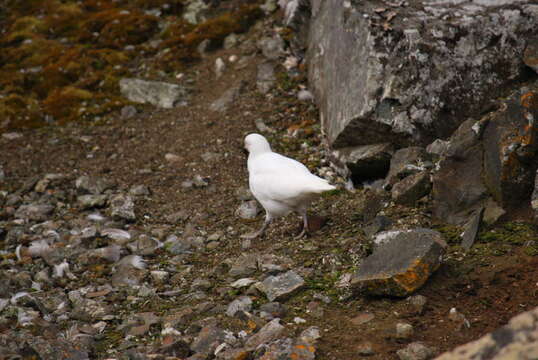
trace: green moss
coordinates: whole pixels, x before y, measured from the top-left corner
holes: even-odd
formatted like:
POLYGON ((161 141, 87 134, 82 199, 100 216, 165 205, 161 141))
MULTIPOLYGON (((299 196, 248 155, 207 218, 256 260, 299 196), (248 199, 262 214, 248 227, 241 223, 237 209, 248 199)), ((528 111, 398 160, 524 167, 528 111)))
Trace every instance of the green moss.
POLYGON ((459 227, 453 225, 445 224, 441 224, 443 225, 434 226, 433 228, 441 233, 448 244, 452 245, 455 244, 460 244, 462 239, 461 240, 460 234, 462 233, 462 229, 459 227))

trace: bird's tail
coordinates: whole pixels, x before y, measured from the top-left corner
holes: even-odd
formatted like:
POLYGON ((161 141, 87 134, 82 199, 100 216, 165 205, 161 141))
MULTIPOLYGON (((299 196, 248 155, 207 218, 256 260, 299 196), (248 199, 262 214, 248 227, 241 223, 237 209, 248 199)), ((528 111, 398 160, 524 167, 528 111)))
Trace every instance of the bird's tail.
POLYGON ((325 180, 320 178, 316 183, 312 184, 311 189, 312 192, 316 193, 320 193, 328 191, 334 190, 337 188, 336 187, 330 184, 325 180))

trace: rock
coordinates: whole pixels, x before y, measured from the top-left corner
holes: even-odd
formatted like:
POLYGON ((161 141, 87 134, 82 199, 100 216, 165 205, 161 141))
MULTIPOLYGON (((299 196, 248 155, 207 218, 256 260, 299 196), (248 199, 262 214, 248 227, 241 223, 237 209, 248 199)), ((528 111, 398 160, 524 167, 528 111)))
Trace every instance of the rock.
POLYGON ((148 103, 161 108, 173 108, 178 103, 185 100, 187 93, 186 89, 179 85, 156 81, 149 81, 132 78, 122 78, 119 83, 121 94, 131 101, 139 103, 148 103))
POLYGON ((393 221, 389 218, 385 216, 376 216, 375 218, 362 228, 363 231, 367 238, 371 238, 378 233, 385 230, 390 227, 393 223, 393 221))
POLYGON ((216 100, 210 105, 210 110, 217 112, 225 112, 237 99, 240 95, 245 85, 241 82, 240 84, 230 87, 216 100))
POLYGON ((102 207, 105 206, 107 200, 107 196, 105 195, 98 195, 89 194, 85 195, 81 195, 77 197, 77 201, 79 204, 82 210, 85 210, 98 207, 102 207))
POLYGON ((303 101, 314 101, 314 95, 309 91, 305 89, 303 89, 299 91, 297 95, 298 100, 303 101))
POLYGON ((360 182, 364 180, 376 179, 385 177, 389 170, 392 156, 394 152, 393 144, 387 143, 380 143, 378 144, 372 144, 353 147, 349 147, 338 149, 333 152, 334 156, 351 171, 351 175, 355 182, 360 182))
POLYGON ((387 242, 377 247, 372 254, 363 261, 359 269, 353 276, 351 280, 351 286, 356 290, 360 289, 367 293, 375 295, 406 296, 412 293, 421 287, 429 277, 440 265, 440 258, 444 252, 444 248, 441 244, 445 242, 439 233, 433 230, 417 228, 412 230, 403 230, 396 234, 387 242))
POLYGON ((209 325, 202 328, 197 337, 195 338, 190 347, 192 351, 206 355, 212 354, 220 343, 224 340, 224 333, 221 329, 214 325, 209 325))
POLYGON ((430 162, 431 158, 424 148, 415 146, 397 150, 392 157, 389 171, 386 177, 385 184, 391 186, 408 176, 426 170, 426 166, 430 162))
POLYGON ((276 78, 274 74, 274 68, 272 64, 268 62, 265 62, 258 65, 257 74, 257 79, 256 84, 257 88, 260 93, 265 94, 273 88, 276 78))
POLYGON ((273 37, 265 37, 259 40, 257 44, 258 47, 261 51, 264 57, 269 60, 275 60, 284 55, 284 40, 279 36, 277 35, 273 37))
POLYGON ((410 307, 409 309, 414 313, 421 315, 424 311, 425 306, 427 302, 427 298, 425 296, 419 295, 414 295, 407 298, 408 304, 409 302, 410 307))
POLYGON ((234 262, 231 267, 229 271, 229 275, 235 278, 253 275, 258 269, 257 264, 257 256, 254 254, 241 254, 234 262))
POLYGON ((231 286, 234 288, 242 288, 247 287, 256 282, 256 280, 251 278, 242 278, 232 283, 231 286))
POLYGON ((482 217, 484 210, 483 208, 477 210, 471 215, 469 220, 463 227, 463 233, 461 234, 462 240, 461 245, 465 250, 469 250, 472 246, 477 236, 482 217))
POLYGON ((134 210, 134 202, 131 196, 123 194, 118 194, 110 199, 110 204, 111 216, 115 218, 124 220, 128 221, 132 221, 136 220, 136 216, 134 210))
POLYGON ((476 171, 483 168, 483 150, 476 133, 472 128, 477 123, 473 120, 468 120, 461 125, 451 138, 450 146, 446 154, 439 163, 438 170, 434 173, 432 194, 433 200, 433 213, 435 217, 445 222, 453 224, 463 224, 468 219, 468 213, 474 211, 480 207, 482 201, 486 196, 487 190, 482 180, 481 171, 476 171))
POLYGON ((62 181, 66 178, 66 176, 62 174, 46 174, 42 179, 37 182, 34 188, 35 191, 40 193, 44 193, 48 188, 57 187, 59 186, 62 181))
POLYGON ((437 139, 434 141, 426 147, 426 151, 430 154, 441 156, 445 154, 445 153, 448 149, 450 145, 450 142, 441 139, 437 139))
POLYGON ((291 270, 287 272, 276 276, 269 276, 262 282, 257 285, 258 290, 264 293, 270 301, 281 300, 289 297, 295 292, 299 290, 303 287, 305 283, 303 279, 298 274, 291 270))
POLYGON ((321 338, 321 334, 320 329, 316 326, 311 326, 304 330, 303 330, 299 336, 299 340, 313 345, 317 343, 317 341, 321 338))
POLYGON ((405 340, 409 339, 413 336, 414 332, 413 326, 411 324, 405 323, 397 323, 396 326, 396 338, 405 340))
POLYGON ((232 317, 239 311, 248 312, 251 310, 252 306, 252 301, 250 297, 246 296, 242 296, 237 299, 233 301, 229 304, 227 309, 226 311, 226 315, 232 317))
POLYGON ((255 120, 255 125, 258 130, 259 131, 263 133, 274 133, 275 131, 274 129, 269 127, 265 124, 261 118, 259 118, 255 120))
POLYGON ((23 205, 19 206, 19 207, 15 213, 16 218, 24 219, 30 221, 44 221, 48 219, 56 207, 48 204, 31 204, 29 205, 23 205))
POLYGON ((436 358, 436 360, 477 360, 526 359, 536 358, 538 351, 535 340, 538 333, 538 308, 525 312, 514 317, 504 326, 484 336, 477 340, 458 347, 451 351, 447 352, 436 358))
POLYGON ((383 208, 384 196, 378 192, 369 189, 365 189, 356 195, 357 197, 357 202, 355 210, 356 214, 360 216, 359 219, 364 222, 368 222, 374 219, 379 211, 383 208))
POLYGON ((461 225, 468 221, 469 215, 481 208, 489 201, 489 194, 501 208, 508 211, 528 202, 533 190, 535 174, 538 163, 535 158, 538 151, 535 126, 529 126, 532 118, 538 117, 538 85, 534 85, 531 89, 525 88, 516 91, 500 104, 500 108, 486 115, 478 122, 471 120, 464 122, 451 137, 450 145, 445 155, 438 164, 438 168, 433 177, 433 213, 435 217, 451 224, 461 225))
POLYGON ((120 111, 120 114, 123 119, 129 119, 133 117, 138 113, 137 108, 131 105, 127 105, 127 106, 122 107, 120 111))
POLYGON ((23 135, 21 133, 15 132, 4 132, 1 137, 7 140, 15 140, 21 138, 23 135))
POLYGON ((166 216, 166 220, 171 223, 178 223, 178 222, 187 220, 190 216, 190 215, 187 211, 183 210, 180 210, 180 211, 170 214, 166 216))
POLYGON ((144 185, 133 185, 129 190, 129 194, 133 196, 149 196, 151 193, 148 187, 144 185))
POLYGON ((261 305, 259 310, 262 312, 269 314, 272 318, 282 318, 287 315, 288 310, 287 306, 281 303, 277 302, 272 302, 261 305))
POLYGON ((248 339, 245 344, 245 348, 248 350, 255 350, 259 345, 263 344, 268 343, 275 340, 280 337, 284 330, 284 326, 280 325, 280 319, 276 318, 268 323, 264 326, 255 334, 248 339))
POLYGON ((361 356, 370 356, 375 354, 375 352, 373 349, 372 343, 368 342, 364 342, 360 344, 359 344, 356 349, 357 349, 357 353, 361 356))
POLYGON ((61 355, 64 359, 81 360, 86 360, 90 359, 88 352, 82 350, 79 346, 59 337, 55 339, 46 339, 40 336, 26 336, 25 341, 31 352, 36 354, 36 356, 41 359, 57 359, 61 355))
POLYGON ((224 61, 220 57, 216 59, 215 64, 215 74, 217 79, 221 77, 223 74, 226 68, 226 65, 224 61))
POLYGON ((350 322, 354 325, 358 326, 366 323, 374 319, 375 317, 375 315, 371 313, 365 312, 359 314, 350 320, 350 322))
POLYGON ((458 331, 461 331, 464 327, 469 328, 470 328, 471 324, 470 323, 462 313, 458 312, 456 308, 454 308, 454 307, 450 309, 448 317, 451 321, 456 323, 458 326, 458 331))
POLYGON ((105 228, 100 231, 101 236, 105 236, 109 238, 114 240, 116 243, 121 244, 126 244, 131 238, 131 237, 130 233, 124 230, 112 228, 105 228))
POLYGON ((193 248, 193 241, 189 238, 179 238, 174 235, 170 235, 167 239, 164 244, 164 248, 169 252, 174 255, 178 255, 182 254, 191 253, 191 249, 193 248))
POLYGON ((529 41, 525 50, 523 54, 523 60, 525 64, 526 65, 530 67, 536 72, 538 73, 538 43, 536 39, 532 39, 535 41, 529 41))
POLYGON ((121 325, 119 329, 124 331, 125 335, 138 336, 142 336, 148 333, 150 329, 151 325, 159 323, 160 318, 151 312, 142 313, 136 314, 127 319, 125 323, 121 325))
POLYGON ((434 349, 428 347, 420 342, 413 342, 408 345, 403 349, 397 351, 397 354, 400 360, 427 360, 433 358, 436 352, 434 349))
POLYGON ((246 201, 242 202, 240 206, 236 209, 235 214, 238 217, 244 219, 255 219, 261 210, 256 200, 249 200, 251 201, 246 201))
POLYGON ((234 33, 232 33, 225 37, 225 38, 223 42, 223 48, 226 49, 230 49, 234 47, 238 44, 239 40, 237 35, 234 33))
MULTIPOLYGON (((485 209, 484 210, 482 221, 487 225, 492 225, 498 221, 506 212, 503 208, 498 205, 493 199, 489 198, 484 205, 485 209)), ((532 204, 532 197, 531 199, 531 206, 532 204)))
POLYGON ((191 24, 195 25, 205 20, 204 12, 209 6, 202 0, 189 0, 182 13, 182 18, 191 24))
POLYGON ((421 198, 429 194, 431 187, 430 175, 429 171, 423 171, 418 173, 408 176, 398 182, 392 187, 391 196, 395 203, 405 205, 412 206, 421 198))
POLYGON ((158 270, 152 270, 154 271, 150 271, 150 275, 152 278, 154 283, 161 284, 163 284, 167 282, 170 277, 170 273, 166 271, 158 270))
POLYGON ((170 163, 174 164, 175 163, 179 163, 183 161, 183 159, 181 156, 171 153, 166 153, 164 157, 166 158, 164 159, 170 163))
POLYGON ((323 126, 330 145, 335 148, 389 142, 403 146, 413 143, 426 145, 436 138, 446 139, 464 119, 481 112, 488 100, 499 97, 512 81, 525 76, 522 55, 526 45, 533 36, 538 13, 532 0, 522 0, 514 10, 510 1, 482 1, 471 6, 465 1, 411 3, 393 8, 396 16, 375 13, 377 8, 368 2, 345 2, 331 0, 311 2, 311 9, 292 13, 307 13, 299 17, 293 15, 299 36, 308 30, 307 43, 308 83, 312 86, 320 107, 323 126), (403 52, 414 55, 409 57, 397 55, 403 52), (310 14, 310 21, 302 22, 310 14))
POLYGON ((84 194, 92 194, 96 195, 101 194, 107 190, 114 187, 114 183, 108 179, 85 176, 81 176, 75 180, 75 185, 79 193, 84 194))

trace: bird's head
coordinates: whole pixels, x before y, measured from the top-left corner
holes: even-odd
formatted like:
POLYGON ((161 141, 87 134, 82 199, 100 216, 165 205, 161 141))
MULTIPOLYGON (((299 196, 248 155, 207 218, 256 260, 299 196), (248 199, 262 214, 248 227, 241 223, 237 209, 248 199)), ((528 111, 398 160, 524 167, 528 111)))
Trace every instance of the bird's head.
POLYGON ((246 136, 244 142, 244 146, 247 151, 251 154, 257 154, 267 152, 271 152, 271 148, 269 143, 264 136, 256 133, 253 133, 246 136))

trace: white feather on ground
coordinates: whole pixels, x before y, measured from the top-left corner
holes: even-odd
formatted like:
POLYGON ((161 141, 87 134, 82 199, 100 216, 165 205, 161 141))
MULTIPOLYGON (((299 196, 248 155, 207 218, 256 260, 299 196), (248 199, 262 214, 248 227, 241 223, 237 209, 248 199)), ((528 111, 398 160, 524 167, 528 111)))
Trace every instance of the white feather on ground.
POLYGON ((295 160, 281 155, 272 151, 268 141, 260 134, 249 134, 245 139, 245 147, 249 154, 248 160, 249 186, 252 193, 266 211, 266 217, 262 228, 255 233, 242 236, 246 238, 254 238, 262 235, 268 225, 274 218, 284 216, 293 211, 303 216, 303 229, 299 237, 303 236, 308 228, 308 221, 306 213, 308 207, 313 200, 323 192, 337 189, 325 180, 311 173, 306 166, 295 160))

